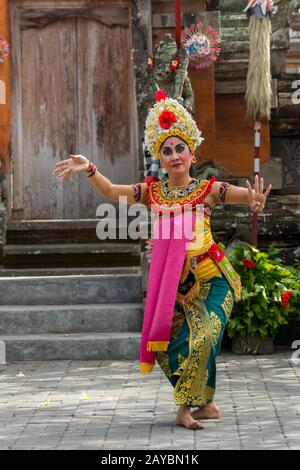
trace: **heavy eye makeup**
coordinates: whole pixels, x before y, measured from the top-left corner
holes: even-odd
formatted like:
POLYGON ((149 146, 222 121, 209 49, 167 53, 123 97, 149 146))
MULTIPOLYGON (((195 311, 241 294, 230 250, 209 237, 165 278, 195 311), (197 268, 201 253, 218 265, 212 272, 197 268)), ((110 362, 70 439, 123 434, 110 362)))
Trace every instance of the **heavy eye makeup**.
MULTIPOLYGON (((167 146, 162 149, 162 151, 163 155, 168 156, 172 154, 173 152, 172 147, 167 146)), ((185 145, 183 144, 177 144, 175 147, 176 153, 182 153, 185 149, 185 145)))

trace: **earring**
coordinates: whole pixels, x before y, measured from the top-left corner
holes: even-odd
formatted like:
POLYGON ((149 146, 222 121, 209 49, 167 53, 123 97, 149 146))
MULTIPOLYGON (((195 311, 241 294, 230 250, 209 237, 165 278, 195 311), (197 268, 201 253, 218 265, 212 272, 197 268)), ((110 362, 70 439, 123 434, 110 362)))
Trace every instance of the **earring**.
POLYGON ((196 163, 197 161, 195 157, 196 156, 192 156, 191 161, 193 162, 191 163, 196 163))

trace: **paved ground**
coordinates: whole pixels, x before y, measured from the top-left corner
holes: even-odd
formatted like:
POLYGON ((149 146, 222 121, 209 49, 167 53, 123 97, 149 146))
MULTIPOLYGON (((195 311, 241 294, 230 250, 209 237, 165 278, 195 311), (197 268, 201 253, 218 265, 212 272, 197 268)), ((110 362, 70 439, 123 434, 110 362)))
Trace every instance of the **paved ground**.
POLYGON ((0 449, 193 449, 300 449, 300 365, 292 364, 290 351, 262 357, 241 357, 226 353, 218 357, 218 384, 216 400, 223 413, 222 420, 206 421, 206 429, 194 431, 174 426, 176 407, 173 402, 172 389, 157 365, 153 374, 144 377, 140 375, 137 362, 98 361, 82 362, 63 361, 18 363, 0 367, 0 449))

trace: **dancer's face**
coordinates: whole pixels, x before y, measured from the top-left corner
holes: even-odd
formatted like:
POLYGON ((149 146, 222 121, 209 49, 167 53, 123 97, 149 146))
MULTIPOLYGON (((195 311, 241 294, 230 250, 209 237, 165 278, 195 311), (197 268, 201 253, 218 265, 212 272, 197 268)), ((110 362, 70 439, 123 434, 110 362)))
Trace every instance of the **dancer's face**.
POLYGON ((188 146, 183 140, 177 137, 173 137, 171 136, 163 143, 160 151, 161 155, 161 167, 165 168, 169 176, 183 176, 189 174, 189 170, 191 165, 191 159, 192 155, 188 146))

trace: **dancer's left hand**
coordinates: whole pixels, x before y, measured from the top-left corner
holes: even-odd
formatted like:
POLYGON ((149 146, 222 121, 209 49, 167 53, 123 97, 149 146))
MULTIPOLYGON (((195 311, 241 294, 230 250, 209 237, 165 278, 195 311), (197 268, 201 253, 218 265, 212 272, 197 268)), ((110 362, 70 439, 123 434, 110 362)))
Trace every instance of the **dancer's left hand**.
POLYGON ((272 188, 272 186, 270 183, 265 193, 263 192, 264 188, 264 179, 260 177, 260 182, 258 176, 259 175, 255 175, 254 185, 254 189, 252 189, 250 182, 247 180, 246 184, 248 189, 248 202, 249 206, 253 212, 261 212, 263 209, 265 205, 266 199, 268 196, 272 188))

